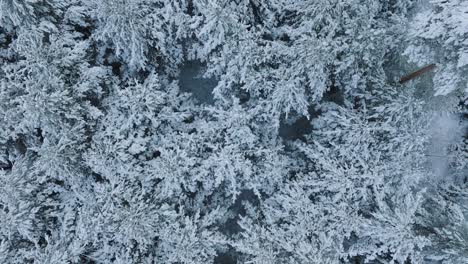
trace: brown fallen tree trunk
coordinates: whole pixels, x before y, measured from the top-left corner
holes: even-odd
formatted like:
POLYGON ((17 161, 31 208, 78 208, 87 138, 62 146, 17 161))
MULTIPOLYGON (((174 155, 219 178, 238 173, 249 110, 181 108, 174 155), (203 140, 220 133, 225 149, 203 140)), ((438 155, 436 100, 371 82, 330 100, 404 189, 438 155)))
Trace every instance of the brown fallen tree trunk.
POLYGON ((400 78, 399 83, 402 84, 411 80, 421 75, 422 74, 427 72, 435 68, 436 65, 434 64, 430 64, 408 75, 404 76, 400 78))

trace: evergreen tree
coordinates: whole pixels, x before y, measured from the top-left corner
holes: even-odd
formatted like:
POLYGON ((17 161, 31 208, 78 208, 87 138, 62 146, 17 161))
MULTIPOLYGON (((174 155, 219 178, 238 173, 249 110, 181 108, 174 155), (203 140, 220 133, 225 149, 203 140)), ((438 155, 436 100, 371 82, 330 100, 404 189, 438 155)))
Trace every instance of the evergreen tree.
POLYGON ((459 0, 451 1, 434 0, 430 2, 429 7, 416 15, 412 24, 409 35, 409 40, 410 44, 405 52, 412 61, 420 65, 436 63, 437 67, 434 81, 435 95, 446 95, 452 92, 459 91, 463 93, 465 98, 468 91, 466 74, 468 63, 468 46, 467 42, 468 34, 468 23, 465 18, 465 14, 468 9, 468 2, 459 0))

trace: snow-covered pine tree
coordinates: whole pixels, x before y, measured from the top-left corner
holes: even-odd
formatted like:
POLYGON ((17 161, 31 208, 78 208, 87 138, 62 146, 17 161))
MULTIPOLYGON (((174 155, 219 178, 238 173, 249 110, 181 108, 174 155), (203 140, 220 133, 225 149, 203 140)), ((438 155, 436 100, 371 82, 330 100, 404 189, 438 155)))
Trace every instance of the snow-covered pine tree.
POLYGON ((409 40, 410 44, 405 52, 411 61, 419 65, 425 65, 433 63, 437 65, 436 72, 434 79, 434 90, 435 95, 445 95, 456 92, 463 94, 465 98, 468 91, 468 81, 466 75, 468 64, 468 23, 466 19, 466 13, 468 9, 468 2, 461 0, 450 1, 434 0, 428 3, 426 8, 416 14, 410 25, 409 40))
POLYGON ((183 43, 188 34, 187 27, 187 1, 169 1, 165 0, 151 1, 146 0, 90 1, 84 0, 86 13, 93 21, 92 38, 97 41, 100 54, 110 52, 125 62, 124 67, 128 67, 128 71, 142 70, 156 68, 167 68, 172 74, 183 59, 183 43))

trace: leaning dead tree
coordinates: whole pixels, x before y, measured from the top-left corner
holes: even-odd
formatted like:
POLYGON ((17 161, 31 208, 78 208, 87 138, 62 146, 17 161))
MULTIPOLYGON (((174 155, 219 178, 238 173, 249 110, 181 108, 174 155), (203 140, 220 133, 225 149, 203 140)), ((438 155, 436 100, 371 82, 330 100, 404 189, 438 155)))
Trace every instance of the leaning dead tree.
POLYGON ((435 68, 436 65, 434 64, 430 64, 408 75, 404 76, 400 78, 399 83, 402 84, 419 76, 435 68))

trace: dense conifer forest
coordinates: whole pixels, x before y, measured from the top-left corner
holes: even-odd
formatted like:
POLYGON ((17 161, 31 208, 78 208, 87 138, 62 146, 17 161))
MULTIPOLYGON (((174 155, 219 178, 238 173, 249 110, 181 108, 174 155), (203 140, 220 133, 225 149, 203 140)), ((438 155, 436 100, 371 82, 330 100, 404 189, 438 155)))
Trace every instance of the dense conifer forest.
POLYGON ((45 0, 0 0, 0 263, 62 264, 66 263, 263 264, 417 264, 468 264, 468 0, 45 0))

